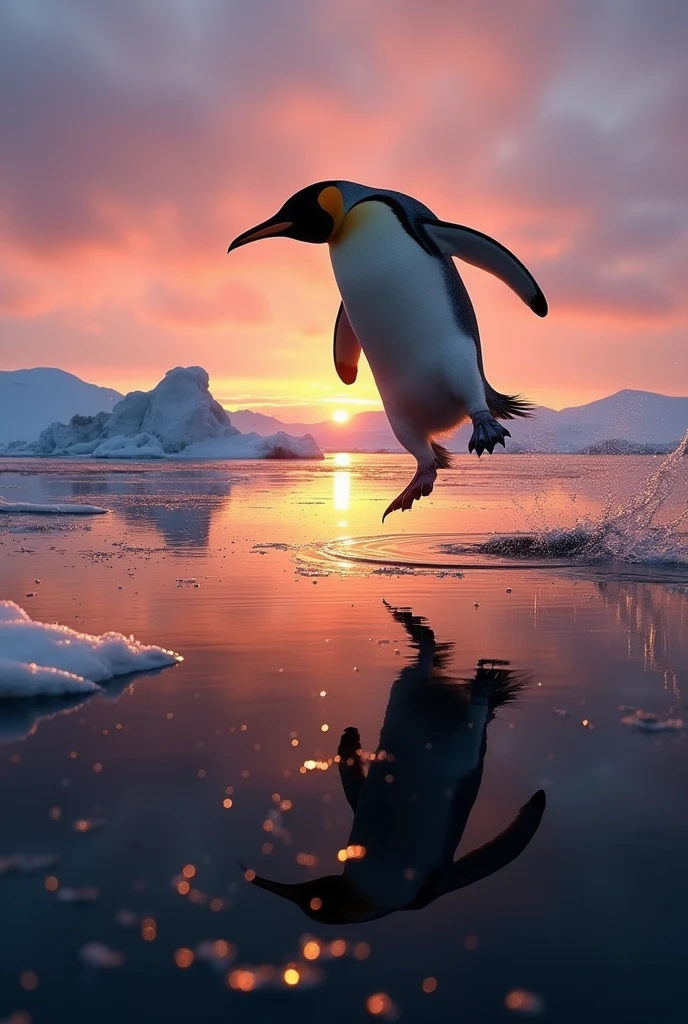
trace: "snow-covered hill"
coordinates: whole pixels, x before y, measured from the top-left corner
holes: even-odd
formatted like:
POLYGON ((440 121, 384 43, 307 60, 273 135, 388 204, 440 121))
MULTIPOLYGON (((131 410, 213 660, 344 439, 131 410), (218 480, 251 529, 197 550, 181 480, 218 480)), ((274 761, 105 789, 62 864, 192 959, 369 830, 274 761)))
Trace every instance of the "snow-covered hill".
POLYGON ((117 391, 87 383, 71 373, 55 368, 36 368, 13 371, 0 371, 0 444, 12 441, 32 441, 49 422, 68 420, 75 412, 89 416, 102 412, 111 413, 115 405, 123 396, 117 391))
POLYGON ((322 458, 322 453, 310 434, 294 438, 283 431, 267 437, 254 433, 243 434, 231 424, 229 416, 210 393, 208 373, 201 367, 176 368, 169 371, 158 385, 149 392, 133 391, 116 404, 112 412, 91 416, 75 414, 68 423, 53 422, 42 431, 37 441, 27 444, 11 444, 0 453, 12 455, 60 456, 88 456, 105 459, 148 459, 171 458, 205 459, 322 458))

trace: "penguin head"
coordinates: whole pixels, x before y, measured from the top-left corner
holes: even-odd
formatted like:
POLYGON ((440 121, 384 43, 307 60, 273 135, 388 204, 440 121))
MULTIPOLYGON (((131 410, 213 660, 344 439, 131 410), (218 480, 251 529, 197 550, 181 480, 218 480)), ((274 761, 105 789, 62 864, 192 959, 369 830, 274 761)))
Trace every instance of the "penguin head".
POLYGON ((237 236, 228 248, 228 252, 255 240, 271 237, 285 237, 316 244, 328 242, 337 232, 348 210, 356 200, 348 183, 332 181, 321 181, 302 189, 290 197, 273 217, 237 236), (346 196, 340 186, 345 186, 346 196))
POLYGON ((345 875, 330 875, 300 883, 292 884, 278 882, 256 875, 251 879, 252 884, 294 903, 311 919, 321 924, 342 925, 348 923, 367 921, 386 916, 390 911, 374 907, 357 891, 345 875))

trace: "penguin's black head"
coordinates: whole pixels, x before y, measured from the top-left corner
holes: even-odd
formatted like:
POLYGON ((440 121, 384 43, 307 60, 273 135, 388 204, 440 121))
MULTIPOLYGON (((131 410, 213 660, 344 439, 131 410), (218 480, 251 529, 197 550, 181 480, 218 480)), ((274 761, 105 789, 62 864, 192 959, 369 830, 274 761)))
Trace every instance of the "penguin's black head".
POLYGON ((336 233, 342 222, 346 211, 344 198, 337 182, 331 181, 324 181, 310 185, 291 196, 272 218, 241 234, 229 245, 228 252, 248 243, 262 238, 282 236, 310 243, 325 243, 336 233))

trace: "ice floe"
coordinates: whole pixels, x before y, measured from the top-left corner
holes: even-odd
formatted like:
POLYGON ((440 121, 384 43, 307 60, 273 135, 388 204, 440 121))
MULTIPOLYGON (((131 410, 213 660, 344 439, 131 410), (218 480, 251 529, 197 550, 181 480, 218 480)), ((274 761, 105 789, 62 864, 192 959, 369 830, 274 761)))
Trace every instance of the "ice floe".
POLYGON ((99 684, 118 676, 169 666, 183 660, 180 655, 156 646, 149 646, 115 632, 109 632, 99 636, 88 635, 58 624, 33 621, 25 611, 12 601, 0 601, 0 698, 56 697, 68 694, 90 693, 100 689, 99 684))
POLYGON ((0 496, 0 514, 22 514, 45 515, 91 515, 106 514, 109 510, 98 506, 83 504, 36 504, 24 502, 10 502, 0 496))

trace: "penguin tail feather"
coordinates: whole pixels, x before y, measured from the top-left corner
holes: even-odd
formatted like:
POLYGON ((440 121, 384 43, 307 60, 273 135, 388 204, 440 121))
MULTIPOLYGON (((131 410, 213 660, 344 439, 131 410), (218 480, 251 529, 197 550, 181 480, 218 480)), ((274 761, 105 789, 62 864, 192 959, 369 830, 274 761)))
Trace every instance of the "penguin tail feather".
POLYGON ((434 441, 430 442, 435 459, 435 464, 438 469, 450 468, 452 465, 452 456, 448 449, 434 441))
POLYGON ((519 396, 504 395, 496 391, 486 384, 485 389, 487 402, 490 413, 497 419, 507 420, 517 418, 530 418, 534 416, 535 405, 519 396))

